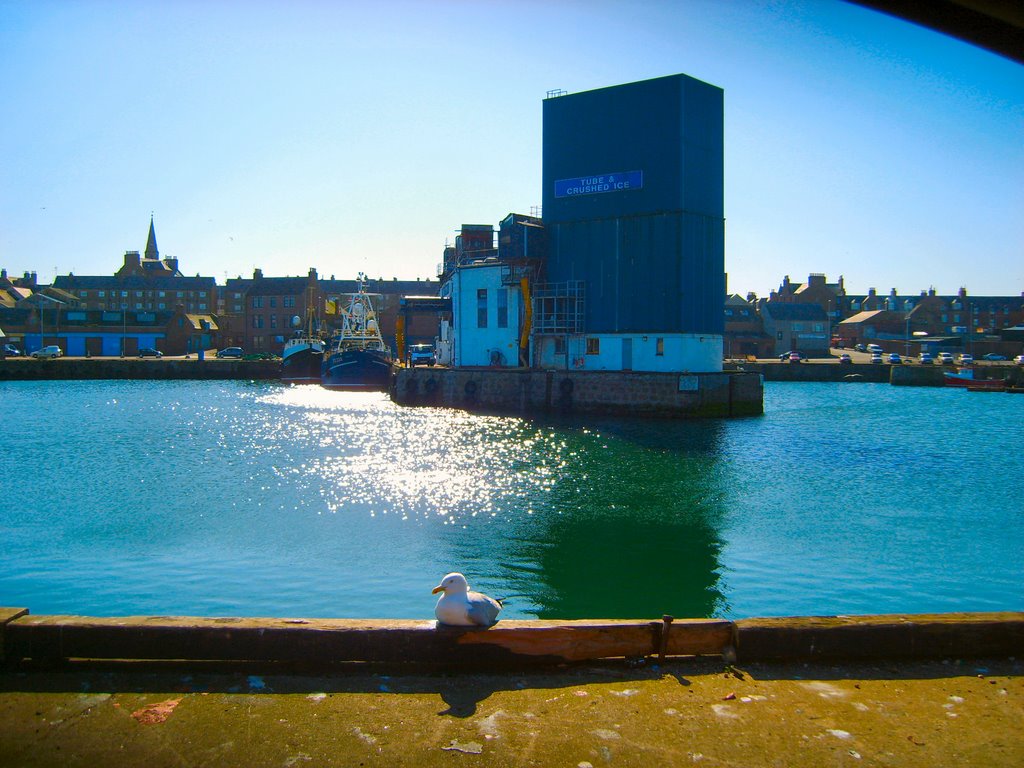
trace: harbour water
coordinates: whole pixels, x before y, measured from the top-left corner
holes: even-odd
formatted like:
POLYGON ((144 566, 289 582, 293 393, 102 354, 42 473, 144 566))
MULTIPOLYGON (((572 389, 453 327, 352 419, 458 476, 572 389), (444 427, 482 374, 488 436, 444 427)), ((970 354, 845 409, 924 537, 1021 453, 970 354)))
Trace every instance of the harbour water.
POLYGON ((452 410, 396 407, 383 394, 338 392, 272 382, 48 381, 0 383, 4 422, 0 437, 4 473, 0 507, 0 605, 28 607, 34 613, 432 618, 432 588, 446 571, 462 570, 475 588, 510 598, 504 616, 524 618, 659 618, 665 612, 681 617, 1024 610, 1024 397, 873 384, 767 383, 764 416, 729 421, 561 420, 483 416, 452 410))

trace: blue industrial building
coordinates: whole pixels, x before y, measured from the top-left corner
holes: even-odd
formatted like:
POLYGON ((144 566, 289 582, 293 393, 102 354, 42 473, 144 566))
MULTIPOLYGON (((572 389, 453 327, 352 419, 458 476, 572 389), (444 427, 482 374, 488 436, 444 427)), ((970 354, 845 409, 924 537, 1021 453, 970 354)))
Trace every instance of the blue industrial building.
POLYGON ((534 360, 541 365, 592 370, 721 371, 724 297, 723 90, 683 74, 568 95, 553 91, 543 103, 543 219, 547 241, 544 283, 536 286, 533 324, 534 360))

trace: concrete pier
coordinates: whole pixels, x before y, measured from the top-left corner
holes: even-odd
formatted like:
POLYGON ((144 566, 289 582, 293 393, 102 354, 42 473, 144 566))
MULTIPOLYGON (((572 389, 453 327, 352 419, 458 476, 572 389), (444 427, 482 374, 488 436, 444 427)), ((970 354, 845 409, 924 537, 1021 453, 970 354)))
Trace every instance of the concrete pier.
POLYGON ((699 373, 601 372, 516 369, 467 369, 407 368, 397 372, 391 398, 402 406, 426 405, 518 414, 543 413, 571 413, 685 418, 749 416, 763 414, 763 377, 758 373, 743 372, 699 373))

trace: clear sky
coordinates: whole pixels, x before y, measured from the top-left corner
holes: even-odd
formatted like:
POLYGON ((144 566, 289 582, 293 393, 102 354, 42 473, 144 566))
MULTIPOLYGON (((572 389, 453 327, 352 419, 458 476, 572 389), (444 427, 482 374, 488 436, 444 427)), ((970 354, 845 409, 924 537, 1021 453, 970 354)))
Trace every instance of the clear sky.
POLYGON ((434 277, 443 249, 462 223, 497 223, 510 211, 527 213, 541 202, 541 113, 546 91, 561 88, 571 93, 681 72, 721 87, 725 94, 726 265, 730 292, 768 294, 787 274, 801 282, 813 271, 845 277, 848 291, 954 292, 963 285, 975 296, 1024 292, 1024 67, 958 40, 839 0, 501 1, 346 2, 337 0, 0 0, 0 263, 12 276, 35 270, 43 283, 59 274, 112 275, 127 250, 144 250, 152 211, 161 255, 178 257, 183 273, 216 277, 300 275, 315 266, 323 276, 434 277))

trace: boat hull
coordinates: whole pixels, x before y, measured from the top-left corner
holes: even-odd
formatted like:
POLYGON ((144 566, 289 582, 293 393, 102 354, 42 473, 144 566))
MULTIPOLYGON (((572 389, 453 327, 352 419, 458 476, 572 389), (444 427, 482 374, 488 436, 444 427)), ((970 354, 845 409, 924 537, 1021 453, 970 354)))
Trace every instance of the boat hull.
POLYGON ((1000 379, 974 379, 973 375, 955 374, 946 372, 944 375, 944 382, 946 386, 968 388, 976 391, 983 390, 999 390, 1004 389, 1006 385, 1004 380, 1000 379))
POLYGON ((281 380, 290 383, 320 383, 324 357, 323 350, 311 345, 291 352, 283 358, 281 368, 281 380))
POLYGON ((324 358, 320 380, 323 387, 333 389, 387 391, 390 387, 393 370, 391 356, 385 352, 363 349, 355 349, 332 353, 324 358))

